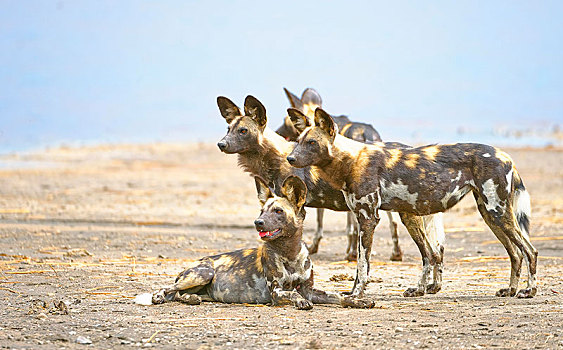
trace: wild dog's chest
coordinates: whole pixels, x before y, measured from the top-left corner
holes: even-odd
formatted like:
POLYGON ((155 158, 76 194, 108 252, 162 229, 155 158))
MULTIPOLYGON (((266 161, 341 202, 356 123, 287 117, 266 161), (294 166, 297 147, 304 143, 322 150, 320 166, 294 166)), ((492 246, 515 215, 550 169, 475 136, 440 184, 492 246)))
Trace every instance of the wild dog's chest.
POLYGON ((365 219, 371 219, 372 215, 378 216, 377 211, 381 199, 379 191, 372 192, 365 195, 359 195, 352 191, 350 191, 346 188, 342 190, 342 192, 347 204, 351 211, 353 211, 357 216, 361 216, 365 219))
POLYGON ((292 290, 311 278, 312 272, 312 264, 308 254, 308 251, 304 243, 302 243, 302 248, 296 259, 290 260, 285 257, 278 255, 271 255, 267 271, 265 271, 267 280, 277 285, 284 290, 292 290))

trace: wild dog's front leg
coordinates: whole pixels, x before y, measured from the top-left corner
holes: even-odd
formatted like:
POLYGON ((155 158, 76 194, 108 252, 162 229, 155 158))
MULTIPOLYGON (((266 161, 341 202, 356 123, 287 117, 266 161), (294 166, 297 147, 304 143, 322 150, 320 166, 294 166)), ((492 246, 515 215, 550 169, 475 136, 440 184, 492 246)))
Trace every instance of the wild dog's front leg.
POLYGON ((376 188, 367 190, 364 188, 355 188, 366 195, 358 195, 352 188, 350 192, 343 191, 348 206, 354 214, 359 227, 358 254, 356 276, 354 286, 350 295, 353 297, 362 297, 367 283, 369 274, 371 253, 374 230, 379 221, 377 210, 379 206, 380 195, 376 188))
POLYGON ((307 294, 307 299, 311 301, 315 304, 336 304, 340 305, 344 307, 357 308, 373 308, 375 305, 375 301, 363 298, 358 298, 350 296, 344 296, 338 293, 320 290, 312 288, 307 294))
POLYGON ((403 255, 403 253, 401 249, 399 244, 398 229, 397 230, 398 225, 392 214, 392 212, 388 211, 387 213, 391 235, 392 240, 393 244, 393 248, 392 253, 390 259, 392 261, 402 261, 403 255))
POLYGON ((347 212, 347 226, 346 230, 348 241, 348 246, 346 252, 346 260, 351 261, 357 261, 358 235, 358 226, 353 212, 347 212))
POLYGON ((272 281, 274 282, 269 283, 269 287, 271 294, 272 304, 277 306, 282 305, 293 304, 297 309, 302 310, 309 310, 313 308, 313 302, 306 299, 299 293, 295 290, 283 290, 276 281, 272 281))
POLYGON ((320 208, 317 208, 317 230, 314 237, 313 242, 309 247, 308 245, 308 250, 310 254, 316 254, 318 251, 319 245, 321 240, 323 236, 323 225, 324 209, 320 208))
POLYGON ((357 268, 355 281, 351 296, 356 297, 362 297, 368 280, 370 269, 370 261, 373 238, 374 230, 380 218, 370 217, 362 217, 361 213, 358 219, 360 227, 359 232, 358 251, 357 268))

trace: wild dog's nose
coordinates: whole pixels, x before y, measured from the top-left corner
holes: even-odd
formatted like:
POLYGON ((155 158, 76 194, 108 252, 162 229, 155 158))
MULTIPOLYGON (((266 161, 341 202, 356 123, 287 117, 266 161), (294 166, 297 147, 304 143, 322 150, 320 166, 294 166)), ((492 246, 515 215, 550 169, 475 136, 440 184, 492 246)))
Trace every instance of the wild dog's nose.
POLYGON ((227 143, 224 141, 222 140, 218 142, 217 145, 220 149, 222 151, 224 151, 227 147, 227 143))
POLYGON ((259 229, 264 227, 265 223, 266 222, 262 219, 256 219, 254 222, 256 228, 259 229))
POLYGON ((296 161, 296 158, 292 156, 289 156, 286 158, 289 163, 293 165, 296 161))

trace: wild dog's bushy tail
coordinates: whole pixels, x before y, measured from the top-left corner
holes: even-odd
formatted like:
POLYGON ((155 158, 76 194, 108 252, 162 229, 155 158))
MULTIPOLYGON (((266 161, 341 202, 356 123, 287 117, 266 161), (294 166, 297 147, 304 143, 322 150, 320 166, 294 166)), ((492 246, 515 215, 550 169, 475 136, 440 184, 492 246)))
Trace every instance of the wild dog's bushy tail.
POLYGON ((445 238, 445 234, 443 222, 443 213, 437 213, 432 215, 423 216, 424 225, 427 234, 428 240, 432 248, 436 253, 441 254, 444 246, 445 238))
POLYGON ((531 215, 531 211, 530 196, 524 185, 524 184, 518 172, 514 168, 513 174, 514 188, 515 194, 514 192, 513 203, 514 213, 520 229, 525 235, 529 237, 529 230, 531 215))

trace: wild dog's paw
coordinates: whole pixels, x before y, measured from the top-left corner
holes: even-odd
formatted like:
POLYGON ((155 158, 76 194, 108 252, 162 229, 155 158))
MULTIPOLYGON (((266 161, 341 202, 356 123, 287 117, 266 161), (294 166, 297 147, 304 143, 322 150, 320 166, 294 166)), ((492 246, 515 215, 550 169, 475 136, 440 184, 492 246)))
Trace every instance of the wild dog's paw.
POLYGON ((318 252, 319 244, 318 242, 313 242, 312 244, 308 245, 307 246, 307 247, 309 254, 316 254, 318 252))
POLYGON ((515 295, 516 293, 516 289, 514 288, 503 288, 496 292, 496 296, 499 297, 511 297, 515 295))
POLYGON ((160 290, 152 295, 152 304, 161 304, 165 302, 166 300, 166 296, 164 290, 160 290))
POLYGON ((347 253, 345 258, 346 260, 351 262, 353 261, 357 261, 357 253, 356 251, 352 251, 347 253))
POLYGON ((528 288, 526 289, 521 289, 516 295, 517 298, 531 298, 535 296, 537 292, 537 289, 535 288, 528 288))
POLYGON ((375 302, 372 300, 365 298, 358 298, 350 296, 347 296, 341 299, 341 306, 345 307, 356 308, 372 308, 375 306, 375 302))
POLYGON ((415 297, 422 296, 426 293, 425 292, 424 290, 420 290, 417 288, 408 288, 403 294, 404 297, 415 297))
POLYGON ((296 300, 294 304, 297 309, 302 310, 309 310, 313 308, 313 303, 310 301, 305 299, 296 300))
POLYGON ((402 261, 403 259, 403 252, 399 250, 400 251, 393 251, 390 257, 390 260, 393 261, 402 261))
POLYGON ((435 294, 441 290, 441 285, 434 283, 430 283, 432 284, 427 285, 426 289, 426 293, 431 294, 435 294))
POLYGON ((197 305, 201 304, 201 299, 198 295, 194 294, 187 294, 187 293, 180 295, 179 293, 175 296, 175 300, 189 305, 197 305))

